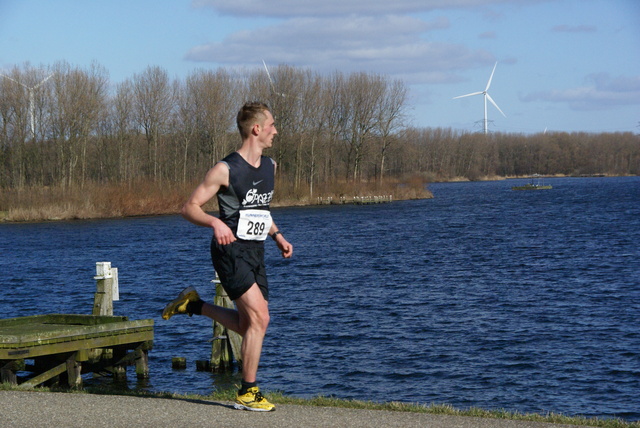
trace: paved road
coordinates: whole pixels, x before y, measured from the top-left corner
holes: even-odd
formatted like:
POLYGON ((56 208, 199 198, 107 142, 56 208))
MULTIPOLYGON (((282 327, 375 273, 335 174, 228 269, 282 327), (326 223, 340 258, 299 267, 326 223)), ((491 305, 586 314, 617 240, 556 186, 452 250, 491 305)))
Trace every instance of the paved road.
POLYGON ((290 405, 278 405, 276 411, 267 413, 234 410, 231 403, 199 400, 132 397, 122 396, 21 391, 0 391, 0 424, 3 428, 26 427, 93 427, 128 427, 169 427, 173 428, 188 427, 246 427, 257 426, 262 428, 277 427, 352 427, 381 428, 385 427, 476 428, 550 428, 570 427, 563 425, 493 419, 368 410, 360 410, 290 405))

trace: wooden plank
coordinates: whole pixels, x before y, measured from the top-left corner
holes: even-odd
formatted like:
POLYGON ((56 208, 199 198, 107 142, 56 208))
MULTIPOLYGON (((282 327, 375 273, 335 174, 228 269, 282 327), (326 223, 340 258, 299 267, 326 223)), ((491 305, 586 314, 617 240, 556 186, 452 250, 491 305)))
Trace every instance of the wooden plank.
POLYGON ((136 321, 120 321, 94 325, 42 324, 24 325, 0 326, 0 350, 7 349, 27 348, 33 346, 39 346, 52 344, 100 337, 134 333, 153 330, 153 320, 140 320, 136 321))
POLYGON ((29 388, 38 386, 46 381, 67 371, 67 363, 66 361, 60 364, 33 378, 19 385, 19 387, 29 388))
POLYGON ((47 314, 43 315, 38 315, 12 318, 4 319, 0 319, 0 330, 7 326, 26 324, 57 324, 92 325, 114 322, 127 321, 129 317, 123 316, 101 316, 81 314, 47 314))
POLYGON ((19 344, 23 347, 28 345, 29 341, 41 344, 46 341, 58 341, 80 336, 90 337, 108 334, 112 334, 116 331, 148 327, 153 326, 153 320, 143 320, 131 321, 111 319, 113 317, 106 317, 102 319, 92 320, 84 318, 79 321, 90 321, 87 323, 78 323, 74 322, 75 318, 50 318, 45 322, 36 322, 7 325, 0 324, 0 348, 8 347, 12 345, 19 344))
POLYGON ((62 342, 45 345, 22 348, 8 349, 0 349, 0 359, 33 358, 39 356, 97 348, 108 348, 123 345, 130 345, 134 348, 136 343, 153 341, 153 330, 149 331, 143 331, 96 338, 75 340, 66 342, 62 342))

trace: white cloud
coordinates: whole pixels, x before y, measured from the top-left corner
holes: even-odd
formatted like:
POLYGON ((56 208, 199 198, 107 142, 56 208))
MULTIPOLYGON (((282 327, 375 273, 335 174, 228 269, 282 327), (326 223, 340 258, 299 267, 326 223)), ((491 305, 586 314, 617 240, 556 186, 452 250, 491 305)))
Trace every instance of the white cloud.
POLYGON ((592 25, 577 25, 573 26, 567 25, 557 25, 552 28, 552 31, 556 32, 579 33, 592 33, 597 31, 597 27, 592 25))
POLYGON ((525 102, 542 101, 554 103, 567 103, 572 110, 583 111, 603 110, 613 107, 640 104, 640 76, 621 76, 613 78, 607 73, 598 73, 587 76, 587 85, 562 90, 540 91, 525 96, 520 99, 525 102))
MULTIPOLYGON (((203 62, 214 62, 229 66, 246 65, 248 56, 260 51, 270 63, 294 63, 299 66, 312 66, 315 70, 329 72, 340 70, 344 72, 368 70, 374 69, 381 73, 404 78, 410 83, 438 83, 459 81, 460 77, 450 72, 482 64, 489 64, 496 60, 492 54, 480 49, 473 50, 463 45, 450 42, 432 42, 425 39, 424 35, 431 31, 448 28, 450 24, 447 18, 438 18, 428 21, 409 16, 396 15, 320 18, 303 17, 291 19, 271 26, 238 32, 228 36, 225 40, 194 47, 186 55, 187 60, 203 62)), ((260 63, 259 56, 255 62, 260 63)))
POLYGON ((496 34, 495 31, 487 31, 478 35, 478 38, 481 39, 494 39, 496 38, 496 34))
POLYGON ((507 3, 511 5, 541 3, 549 0, 392 0, 325 0, 316 2, 295 0, 192 0, 192 6, 197 8, 208 7, 215 9, 218 13, 239 16, 287 17, 302 16, 341 16, 354 14, 371 16, 385 14, 413 13, 437 10, 447 10, 465 8, 475 8, 507 3))
MULTIPOLYGON (((443 38, 444 30, 451 30, 452 25, 448 18, 432 12, 459 9, 472 9, 481 14, 489 14, 492 6, 508 4, 509 8, 557 0, 325 0, 321 2, 310 2, 294 0, 192 0, 192 7, 213 9, 219 14, 251 19, 270 18, 265 24, 231 34, 224 39, 192 47, 185 56, 188 61, 211 62, 230 67, 244 66, 253 62, 258 64, 263 56, 271 64, 285 63, 302 67, 310 67, 319 72, 341 71, 346 72, 375 70, 381 73, 404 79, 410 84, 459 82, 463 79, 457 72, 480 66, 489 66, 496 61, 495 55, 482 48, 468 46, 465 40, 443 38)), ((481 39, 496 39, 495 31, 488 31, 477 37, 481 39)))

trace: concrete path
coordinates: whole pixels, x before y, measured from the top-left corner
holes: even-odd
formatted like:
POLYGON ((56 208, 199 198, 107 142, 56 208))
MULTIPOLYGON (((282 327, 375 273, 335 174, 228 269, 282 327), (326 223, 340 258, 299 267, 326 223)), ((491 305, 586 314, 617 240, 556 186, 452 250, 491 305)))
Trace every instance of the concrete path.
POLYGON ((326 427, 352 427, 381 428, 385 427, 476 428, 559 428, 570 426, 553 424, 493 419, 384 411, 347 409, 289 405, 277 405, 277 411, 265 413, 234 410, 231 403, 200 400, 149 398, 123 396, 21 391, 0 391, 0 424, 3 428, 26 427, 90 427, 94 428, 105 427, 155 427, 187 428, 206 427, 326 427))

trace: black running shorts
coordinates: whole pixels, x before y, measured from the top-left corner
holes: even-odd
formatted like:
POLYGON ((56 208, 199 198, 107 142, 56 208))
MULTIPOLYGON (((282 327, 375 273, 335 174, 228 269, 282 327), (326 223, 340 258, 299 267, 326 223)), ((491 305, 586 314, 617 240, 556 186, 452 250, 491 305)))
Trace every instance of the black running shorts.
POLYGON ((265 299, 268 300, 268 286, 264 261, 264 242, 236 241, 228 245, 219 245, 214 237, 211 243, 211 256, 214 268, 217 273, 223 287, 230 299, 235 300, 240 297, 255 283, 257 283, 265 299))

